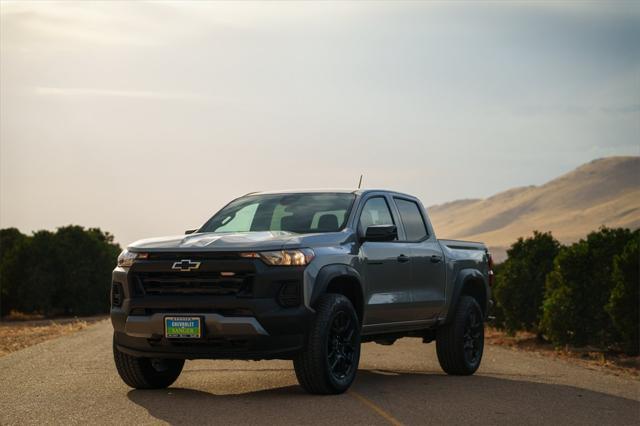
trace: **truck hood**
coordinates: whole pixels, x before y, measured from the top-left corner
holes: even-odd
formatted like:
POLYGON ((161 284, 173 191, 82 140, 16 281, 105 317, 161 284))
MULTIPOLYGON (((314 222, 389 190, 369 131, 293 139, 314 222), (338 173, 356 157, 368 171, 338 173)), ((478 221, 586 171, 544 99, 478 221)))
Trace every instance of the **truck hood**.
POLYGON ((283 231, 246 232, 238 233, 200 233, 145 239, 137 241, 129 245, 128 249, 132 251, 148 251, 152 252, 173 251, 241 251, 278 250, 288 248, 325 246, 345 243, 353 233, 346 230, 341 232, 308 234, 299 234, 283 231))

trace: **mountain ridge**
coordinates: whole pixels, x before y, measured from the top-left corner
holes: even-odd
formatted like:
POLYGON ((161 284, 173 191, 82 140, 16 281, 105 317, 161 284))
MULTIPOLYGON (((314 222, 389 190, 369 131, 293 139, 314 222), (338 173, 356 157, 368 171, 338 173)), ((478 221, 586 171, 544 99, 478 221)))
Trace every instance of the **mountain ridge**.
POLYGON ((462 199, 428 207, 429 216, 440 237, 484 241, 491 249, 497 260, 504 260, 507 248, 520 237, 530 236, 535 229, 542 232, 551 231, 556 238, 565 244, 575 242, 600 226, 640 228, 640 156, 617 156, 596 159, 539 186, 534 185, 511 188, 483 199, 462 199))

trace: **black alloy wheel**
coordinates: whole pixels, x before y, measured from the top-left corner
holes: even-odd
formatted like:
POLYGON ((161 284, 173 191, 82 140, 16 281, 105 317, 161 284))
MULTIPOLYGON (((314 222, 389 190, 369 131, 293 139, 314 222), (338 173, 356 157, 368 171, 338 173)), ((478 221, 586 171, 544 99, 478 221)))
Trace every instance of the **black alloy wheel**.
POLYGON ((470 309, 466 318, 464 332, 464 348, 465 360, 469 365, 473 365, 477 364, 482 353, 483 345, 483 323, 480 317, 480 313, 478 309, 470 309))
POLYGON ((311 326, 305 346, 294 358, 294 368, 300 385, 308 392, 314 394, 339 394, 344 392, 352 385, 357 373, 360 355, 360 322, 357 314, 350 300, 345 295, 328 293, 321 296, 315 307, 316 311, 316 316, 311 326))
POLYGON ((331 326, 328 338, 328 342, 327 359, 331 373, 336 379, 341 380, 350 375, 356 366, 354 362, 356 339, 356 329, 357 325, 354 323, 353 318, 344 311, 338 311, 334 317, 331 326))
POLYGON ((475 298, 467 295, 461 295, 452 319, 447 323, 439 327, 436 333, 436 350, 438 359, 442 368, 447 374, 456 375, 471 375, 479 368, 482 358, 484 346, 484 321, 483 312, 475 298))

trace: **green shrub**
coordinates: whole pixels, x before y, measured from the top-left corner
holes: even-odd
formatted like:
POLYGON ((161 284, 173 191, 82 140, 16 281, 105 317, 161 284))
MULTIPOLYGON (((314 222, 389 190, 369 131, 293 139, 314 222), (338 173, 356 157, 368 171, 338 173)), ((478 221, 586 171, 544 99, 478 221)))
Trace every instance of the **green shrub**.
POLYGON ((0 281, 2 285, 2 312, 7 313, 12 310, 28 313, 38 312, 47 315, 86 315, 107 312, 112 269, 115 265, 120 248, 114 243, 111 235, 98 229, 85 229, 78 226, 61 227, 55 232, 39 231, 30 236, 19 237, 13 230, 1 230, 0 235, 2 246, 0 252, 0 281))
POLYGON ((541 233, 535 230, 532 238, 518 239, 507 252, 508 258, 496 272, 496 282, 493 290, 497 308, 496 313, 501 316, 495 324, 511 333, 520 330, 537 331, 541 317, 541 310, 545 289, 545 280, 548 273, 553 267, 553 262, 560 249, 560 245, 550 233, 541 233))
POLYGON ((47 315, 54 313, 55 309, 54 295, 57 289, 64 285, 63 263, 65 260, 58 249, 54 233, 47 231, 37 231, 21 248, 16 257, 16 263, 10 266, 12 271, 19 271, 12 274, 16 279, 14 298, 16 304, 11 308, 26 313, 39 312, 47 315))
POLYGON ((639 275, 640 265, 640 232, 636 231, 633 238, 625 247, 622 253, 614 258, 613 269, 613 286, 609 302, 606 306, 606 311, 610 314, 621 345, 625 352, 631 355, 638 355, 640 351, 640 314, 639 310, 640 296, 640 279, 639 275))
POLYGON ((9 274, 9 265, 16 264, 15 258, 21 250, 21 246, 27 242, 28 237, 15 228, 8 228, 6 229, 0 229, 0 313, 9 312, 9 307, 14 305, 15 301, 11 298, 14 291, 14 287, 19 281, 16 274, 20 271, 13 271, 9 274))
POLYGON ((590 345, 605 347, 614 341, 616 333, 611 318, 605 310, 614 286, 613 273, 613 260, 616 254, 621 252, 633 236, 629 229, 614 229, 602 228, 598 231, 590 233, 587 238, 567 247, 562 248, 555 260, 553 270, 548 274, 546 282, 546 295, 543 305, 541 328, 545 335, 556 345, 571 344, 579 346, 590 345))
POLYGON ((492 297, 495 302, 491 310, 491 313, 494 318, 491 325, 499 329, 506 329, 505 322, 505 316, 504 311, 501 305, 496 301, 495 294, 495 290, 499 284, 498 284, 500 279, 503 268, 505 262, 503 262, 498 264, 494 264, 493 269, 495 276, 495 281, 493 285, 492 292, 492 297))

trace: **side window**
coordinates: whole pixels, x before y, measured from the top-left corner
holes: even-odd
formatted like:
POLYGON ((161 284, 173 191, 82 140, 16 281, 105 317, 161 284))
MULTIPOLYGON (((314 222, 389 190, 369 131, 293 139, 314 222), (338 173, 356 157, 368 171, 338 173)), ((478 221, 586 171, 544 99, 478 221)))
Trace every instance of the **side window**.
POLYGON ((369 225, 392 225, 394 224, 387 201, 382 197, 374 197, 366 201, 360 216, 360 228, 363 233, 369 225))
POLYGON ((398 208, 401 220, 404 226, 407 241, 418 241, 426 238, 428 234, 424 220, 417 204, 412 201, 402 199, 394 198, 396 205, 398 208))

